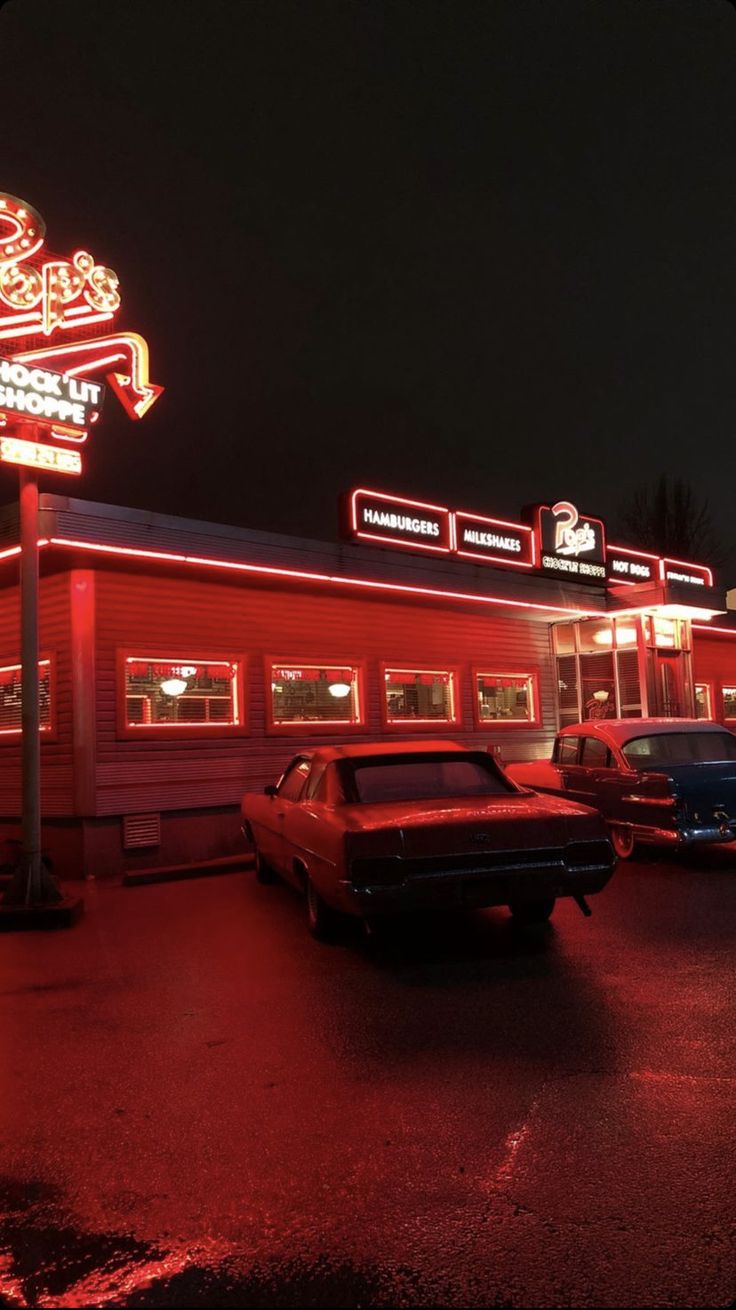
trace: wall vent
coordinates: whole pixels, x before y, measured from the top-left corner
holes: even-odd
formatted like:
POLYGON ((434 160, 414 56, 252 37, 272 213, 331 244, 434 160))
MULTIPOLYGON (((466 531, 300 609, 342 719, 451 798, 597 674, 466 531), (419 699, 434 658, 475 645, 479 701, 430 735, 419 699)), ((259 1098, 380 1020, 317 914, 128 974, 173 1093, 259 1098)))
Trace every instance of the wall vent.
POLYGON ((123 817, 123 848, 128 849, 159 846, 161 841, 161 825, 160 814, 154 814, 128 815, 123 817))

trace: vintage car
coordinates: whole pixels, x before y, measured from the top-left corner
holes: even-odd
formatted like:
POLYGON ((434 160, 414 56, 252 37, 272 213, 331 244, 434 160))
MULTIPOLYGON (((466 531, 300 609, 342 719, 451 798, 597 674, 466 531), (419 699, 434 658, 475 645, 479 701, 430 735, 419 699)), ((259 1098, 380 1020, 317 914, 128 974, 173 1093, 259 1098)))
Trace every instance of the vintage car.
POLYGON ((598 808, 607 821, 615 850, 620 858, 630 858, 637 842, 678 847, 701 843, 722 843, 736 840, 736 736, 720 725, 702 720, 638 718, 634 719, 589 721, 564 727, 557 735, 551 760, 508 765, 507 775, 522 785, 598 808))
POLYGON ((326 939, 337 931, 343 915, 362 916, 370 925, 384 916, 411 909, 508 905, 516 919, 527 923, 548 920, 558 896, 572 896, 587 914, 586 895, 602 890, 614 871, 615 857, 601 815, 566 798, 541 797, 510 780, 489 754, 443 740, 418 743, 386 743, 321 747, 296 754, 277 784, 265 787, 265 793, 246 793, 241 804, 243 833, 255 851, 257 877, 264 883, 277 873, 304 893, 312 935, 326 939))

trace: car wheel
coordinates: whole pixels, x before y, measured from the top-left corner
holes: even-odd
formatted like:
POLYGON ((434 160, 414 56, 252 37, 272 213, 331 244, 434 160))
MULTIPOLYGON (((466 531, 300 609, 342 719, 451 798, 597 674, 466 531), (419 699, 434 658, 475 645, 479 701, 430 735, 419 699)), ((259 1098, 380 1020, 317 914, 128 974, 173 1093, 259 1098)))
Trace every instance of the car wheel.
POLYGON ((611 825, 610 832, 611 841, 618 858, 623 860, 631 858, 634 850, 635 842, 633 833, 630 829, 620 825, 611 825))
POLYGON ((555 896, 535 901, 512 903, 509 907, 514 921, 520 924, 535 924, 547 922, 552 915, 556 902, 555 896))
POLYGON ((338 936, 342 920, 342 916, 328 905, 317 890, 308 874, 305 875, 305 888, 309 931, 316 940, 325 942, 334 941, 338 936))
POLYGON ((276 879, 276 874, 272 867, 266 862, 257 847, 255 850, 255 870, 257 882, 261 884, 272 884, 276 879))

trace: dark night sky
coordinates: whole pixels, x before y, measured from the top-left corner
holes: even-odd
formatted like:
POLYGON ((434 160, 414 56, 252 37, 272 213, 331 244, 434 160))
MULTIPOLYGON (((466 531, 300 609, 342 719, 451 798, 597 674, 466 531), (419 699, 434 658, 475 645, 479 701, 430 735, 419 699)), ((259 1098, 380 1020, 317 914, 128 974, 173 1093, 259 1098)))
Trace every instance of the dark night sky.
MULTIPOLYGON (((27 199, 45 215, 50 246, 59 252, 84 245, 119 272, 123 297, 120 325, 144 333, 152 349, 151 376, 168 390, 143 423, 129 423, 113 398, 88 453, 84 484, 48 479, 48 490, 251 526, 333 537, 338 492, 359 482, 484 512, 516 516, 523 502, 562 496, 610 517, 636 486, 666 470, 690 477, 711 502, 718 525, 733 535, 736 269, 736 9, 726 0, 524 0, 450 1, 250 0, 11 0, 0 12, 4 102, 0 188, 27 199)), ((1 500, 12 498, 15 478, 3 472, 1 500)))

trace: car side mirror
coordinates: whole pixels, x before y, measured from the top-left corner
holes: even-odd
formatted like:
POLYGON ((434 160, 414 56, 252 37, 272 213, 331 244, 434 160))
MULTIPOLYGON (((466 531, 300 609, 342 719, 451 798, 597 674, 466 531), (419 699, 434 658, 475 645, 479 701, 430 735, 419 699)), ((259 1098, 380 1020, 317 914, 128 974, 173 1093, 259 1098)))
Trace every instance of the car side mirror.
POLYGON ((277 794, 277 786, 273 784, 269 784, 264 787, 264 794, 271 797, 275 797, 277 794))

